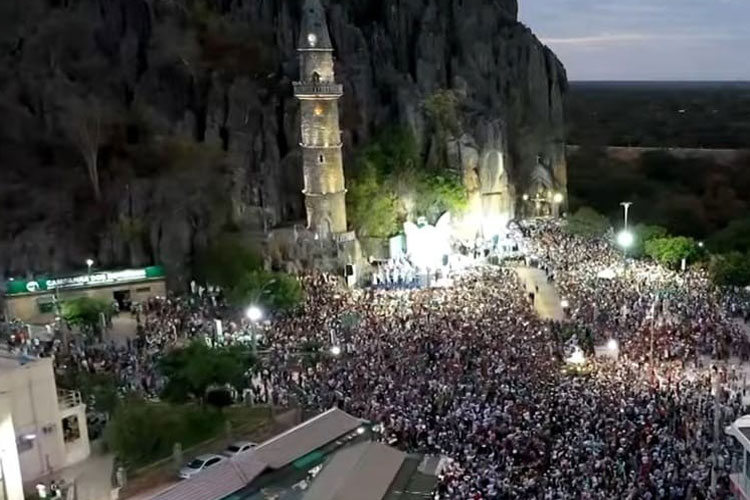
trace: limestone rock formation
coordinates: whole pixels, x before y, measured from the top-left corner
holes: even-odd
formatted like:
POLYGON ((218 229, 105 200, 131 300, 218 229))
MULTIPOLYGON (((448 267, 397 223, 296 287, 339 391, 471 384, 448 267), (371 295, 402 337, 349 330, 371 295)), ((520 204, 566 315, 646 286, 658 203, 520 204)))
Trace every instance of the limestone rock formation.
MULTIPOLYGON (((0 274, 69 270, 93 255, 101 266, 140 265, 157 261, 178 272, 191 265, 195 250, 226 228, 256 228, 303 218, 298 106, 293 97, 291 83, 299 77, 296 49, 302 0, 4 0, 0 6, 0 202, 0 274), (112 117, 98 150, 102 201, 95 201, 80 153, 66 139, 71 122, 63 111, 70 95, 98 98, 112 117), (221 158, 199 162, 191 152, 191 168, 164 167, 169 162, 161 153, 146 161, 161 144, 176 142, 222 152, 221 158)), ((346 159, 384 125, 399 123, 412 127, 426 156, 439 138, 426 119, 421 104, 436 91, 450 89, 458 96, 461 133, 450 148, 451 168, 464 173, 478 192, 492 191, 501 163, 510 183, 520 189, 541 154, 564 189, 565 175, 562 98, 567 82, 562 64, 517 18, 517 0, 324 0, 336 59, 337 80, 345 85, 340 117, 346 159)))

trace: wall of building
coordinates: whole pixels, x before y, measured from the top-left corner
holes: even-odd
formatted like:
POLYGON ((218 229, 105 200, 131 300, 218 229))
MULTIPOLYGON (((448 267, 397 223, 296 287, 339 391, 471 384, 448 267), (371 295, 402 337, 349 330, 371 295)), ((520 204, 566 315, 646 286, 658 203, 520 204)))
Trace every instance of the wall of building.
MULTIPOLYGON (((135 302, 144 302, 151 297, 166 296, 166 283, 163 279, 117 285, 66 290, 59 291, 59 297, 61 301, 74 299, 80 297, 90 297, 110 302, 114 300, 114 292, 129 291, 131 300, 135 302)), ((39 301, 52 302, 55 296, 54 292, 39 293, 6 297, 6 308, 9 317, 33 324, 45 324, 52 323, 55 319, 54 311, 47 313, 40 312, 39 301)))
POLYGON ((16 447, 16 435, 10 410, 11 406, 7 394, 0 393, 0 496, 5 493, 8 500, 24 500, 22 479, 18 454, 16 447))
POLYGON ((51 358, 43 358, 28 362, 24 365, 8 366, 16 362, 5 358, 0 369, 0 392, 6 393, 16 435, 16 440, 24 436, 35 436, 27 441, 27 447, 20 448, 18 452, 23 481, 27 483, 41 476, 75 463, 88 457, 89 451, 88 434, 86 429, 85 406, 81 405, 75 411, 79 416, 80 442, 67 447, 64 441, 62 419, 52 365, 51 358))

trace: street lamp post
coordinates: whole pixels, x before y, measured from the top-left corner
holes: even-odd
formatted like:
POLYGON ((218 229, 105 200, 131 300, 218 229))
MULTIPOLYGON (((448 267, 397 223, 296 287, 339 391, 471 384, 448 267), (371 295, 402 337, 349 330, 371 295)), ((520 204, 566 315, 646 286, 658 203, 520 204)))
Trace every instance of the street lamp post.
POLYGON ((628 229, 628 221, 629 209, 631 205, 632 207, 633 202, 621 202, 620 204, 624 209, 624 230, 627 231, 628 229))
POLYGON ((256 328, 257 322, 261 320, 263 316, 263 311, 257 306, 253 305, 248 308, 246 312, 246 318, 250 321, 251 339, 251 345, 253 356, 254 358, 257 354, 257 335, 256 328))
POLYGON ((94 260, 90 258, 86 260, 87 270, 88 276, 92 275, 91 274, 91 270, 94 263, 94 260))
POLYGON ((622 231, 617 236, 617 243, 623 248, 624 267, 627 263, 627 250, 634 244, 634 235, 629 231, 628 222, 629 209, 633 202, 621 202, 620 204, 624 209, 624 226, 622 231))

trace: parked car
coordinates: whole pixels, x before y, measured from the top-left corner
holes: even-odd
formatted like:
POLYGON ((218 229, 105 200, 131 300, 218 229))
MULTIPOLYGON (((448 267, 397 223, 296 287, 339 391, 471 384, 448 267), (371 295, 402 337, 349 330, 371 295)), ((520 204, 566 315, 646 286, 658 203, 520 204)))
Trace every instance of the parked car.
POLYGON ((257 444, 252 442, 246 441, 239 441, 229 444, 226 449, 221 453, 228 457, 232 457, 238 455, 243 454, 255 448, 257 444))
POLYGON ((227 459, 225 456, 213 454, 205 454, 197 457, 180 469, 178 475, 182 479, 190 479, 204 470, 213 466, 227 459))

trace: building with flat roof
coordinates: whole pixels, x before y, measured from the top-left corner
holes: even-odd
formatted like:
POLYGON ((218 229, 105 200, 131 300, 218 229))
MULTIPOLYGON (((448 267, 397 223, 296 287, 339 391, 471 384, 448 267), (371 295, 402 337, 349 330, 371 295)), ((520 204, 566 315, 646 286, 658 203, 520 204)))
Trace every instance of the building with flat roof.
POLYGON ((252 451, 225 461, 191 479, 186 480, 155 496, 154 500, 263 500, 271 497, 280 500, 413 500, 426 498, 436 487, 439 458, 408 454, 375 441, 372 423, 352 416, 335 407, 261 444, 252 451))
POLYGON ((13 425, 11 413, 11 407, 8 396, 4 393, 0 392, 0 500, 24 500, 23 486, 18 454, 16 447, 16 434, 13 425))
POLYGON ((14 434, 14 441, 23 482, 30 483, 40 477, 85 460, 91 454, 87 428, 85 407, 77 391, 58 391, 55 382, 51 358, 35 358, 10 354, 6 351, 0 351, 0 391, 5 397, 5 407, 8 411, 14 434))
POLYGON ((152 266, 144 268, 113 271, 97 271, 89 273, 52 277, 40 277, 33 279, 15 279, 7 281, 5 285, 4 302, 5 313, 7 318, 34 324, 49 324, 55 320, 57 306, 60 302, 84 296, 118 304, 122 310, 134 302, 142 302, 151 297, 166 295, 166 276, 162 266, 152 266))

